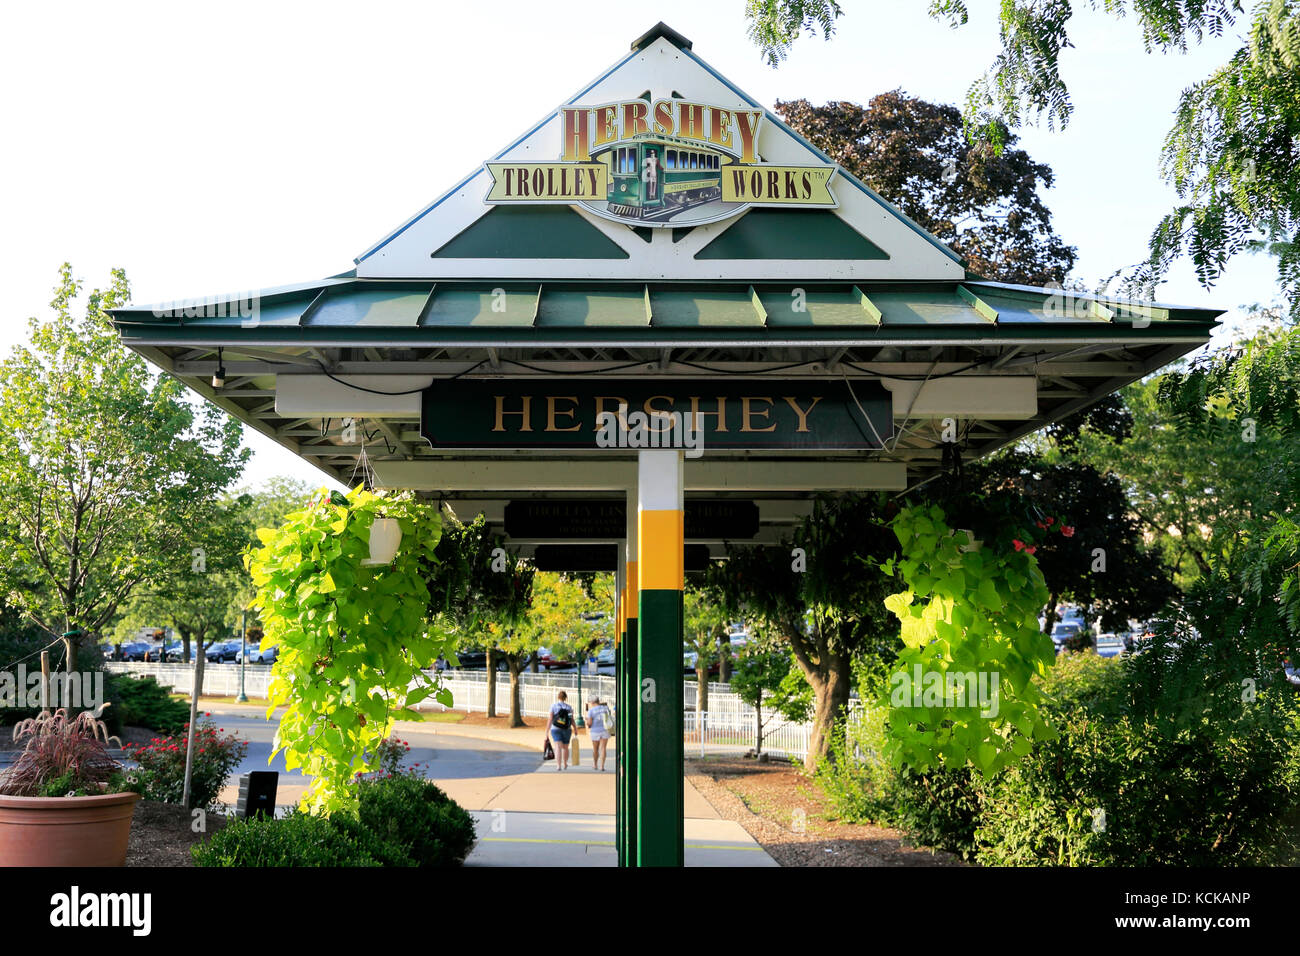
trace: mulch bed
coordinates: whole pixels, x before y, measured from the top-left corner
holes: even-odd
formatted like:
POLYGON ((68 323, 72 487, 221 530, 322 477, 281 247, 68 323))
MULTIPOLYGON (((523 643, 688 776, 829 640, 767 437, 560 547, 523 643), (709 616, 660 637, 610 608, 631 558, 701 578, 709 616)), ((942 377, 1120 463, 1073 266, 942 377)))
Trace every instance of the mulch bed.
POLYGON ((226 818, 219 814, 207 813, 205 818, 206 832, 194 832, 192 813, 178 805, 142 800, 136 806, 130 831, 126 865, 130 867, 189 867, 194 865, 190 853, 190 846, 202 842, 226 825, 226 818))
POLYGON ((740 823, 780 866, 961 866, 966 864, 953 854, 910 845, 894 830, 869 824, 854 824, 837 821, 820 789, 801 772, 801 768, 785 763, 762 763, 746 759, 716 757, 686 761, 686 776, 723 818, 740 823))

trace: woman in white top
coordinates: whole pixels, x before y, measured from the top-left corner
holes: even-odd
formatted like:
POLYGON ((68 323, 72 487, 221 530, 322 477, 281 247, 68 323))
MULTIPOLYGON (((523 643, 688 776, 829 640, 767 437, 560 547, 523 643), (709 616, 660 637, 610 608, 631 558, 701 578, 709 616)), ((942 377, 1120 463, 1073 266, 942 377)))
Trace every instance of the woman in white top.
POLYGON ((588 722, 589 736, 593 750, 592 757, 592 765, 598 771, 604 771, 608 742, 611 737, 606 724, 611 713, 610 708, 597 697, 593 697, 588 714, 588 722))

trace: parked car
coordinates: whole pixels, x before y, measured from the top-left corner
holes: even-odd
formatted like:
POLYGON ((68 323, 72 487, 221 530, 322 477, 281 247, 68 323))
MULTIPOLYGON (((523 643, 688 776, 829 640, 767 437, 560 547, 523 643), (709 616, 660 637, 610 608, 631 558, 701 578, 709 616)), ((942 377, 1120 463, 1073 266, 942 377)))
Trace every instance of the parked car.
POLYGON ((1129 630, 1124 637, 1125 652, 1132 654, 1141 653, 1146 647, 1153 635, 1150 629, 1143 625, 1137 625, 1129 630))
POLYGON ((561 659, 554 656, 548 648, 539 648, 538 653, 538 663, 549 671, 556 668, 565 668, 575 666, 575 661, 561 659))
POLYGON ((152 646, 146 642, 131 642, 122 645, 121 649, 123 661, 133 661, 142 662, 147 658, 145 656, 152 646))
POLYGON ((1057 652, 1063 650, 1067 642, 1085 631, 1084 625, 1078 621, 1063 621, 1055 624, 1051 633, 1051 637, 1057 652))
POLYGON ((455 653, 459 667, 469 669, 486 668, 486 651, 479 649, 467 649, 465 650, 457 650, 455 653))
POLYGON ((1097 636, 1095 641, 1097 654, 1102 657, 1112 658, 1125 653, 1126 647, 1125 637, 1112 633, 1102 633, 1097 636))
MULTIPOLYGON (((698 658, 698 653, 690 650, 684 650, 683 655, 683 666, 684 674, 689 675, 695 675, 697 672, 698 658)), ((714 676, 718 675, 720 671, 720 660, 714 660, 710 666, 708 671, 709 675, 714 676)))
MULTIPOLYGON (((258 643, 250 642, 247 648, 247 655, 244 660, 244 664, 271 664, 277 659, 278 648, 273 646, 263 650, 259 649, 258 643)), ((242 654, 242 650, 236 654, 236 661, 239 661, 242 654)))
POLYGON ((240 641, 228 640, 215 643, 209 647, 206 653, 206 657, 209 662, 218 663, 235 661, 242 645, 240 641))

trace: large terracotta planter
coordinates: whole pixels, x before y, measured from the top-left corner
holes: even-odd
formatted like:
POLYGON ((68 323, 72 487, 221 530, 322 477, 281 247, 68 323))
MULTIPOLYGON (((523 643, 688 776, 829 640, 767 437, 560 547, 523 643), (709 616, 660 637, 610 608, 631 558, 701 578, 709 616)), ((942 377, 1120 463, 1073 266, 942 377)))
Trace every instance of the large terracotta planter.
POLYGON ((25 797, 0 795, 0 866, 97 867, 120 867, 125 865, 131 820, 140 795, 130 792, 79 797, 25 797))

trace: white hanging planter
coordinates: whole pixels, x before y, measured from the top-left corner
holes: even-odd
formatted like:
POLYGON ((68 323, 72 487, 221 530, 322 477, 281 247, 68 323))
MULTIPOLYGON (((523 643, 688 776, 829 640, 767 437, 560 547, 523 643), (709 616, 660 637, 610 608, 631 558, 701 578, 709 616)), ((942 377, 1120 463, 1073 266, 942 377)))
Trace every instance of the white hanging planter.
POLYGON ((386 518, 375 518, 371 526, 369 537, 370 557, 362 561, 363 565, 373 566, 390 564, 396 556, 402 535, 399 523, 396 519, 386 518))

